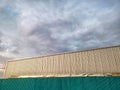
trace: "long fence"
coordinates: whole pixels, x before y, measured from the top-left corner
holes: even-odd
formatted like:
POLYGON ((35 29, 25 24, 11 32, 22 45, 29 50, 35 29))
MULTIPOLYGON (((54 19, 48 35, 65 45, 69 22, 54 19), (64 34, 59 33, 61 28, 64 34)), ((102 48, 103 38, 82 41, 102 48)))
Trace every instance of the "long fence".
POLYGON ((120 90, 120 77, 58 77, 56 78, 23 78, 2 79, 0 81, 0 90, 120 90))

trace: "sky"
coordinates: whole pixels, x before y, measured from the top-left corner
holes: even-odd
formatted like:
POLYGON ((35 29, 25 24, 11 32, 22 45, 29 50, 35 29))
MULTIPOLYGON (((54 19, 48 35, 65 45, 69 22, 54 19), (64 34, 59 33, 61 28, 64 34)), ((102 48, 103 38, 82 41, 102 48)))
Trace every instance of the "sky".
POLYGON ((5 62, 8 60, 22 58, 39 56, 67 52, 97 48, 111 46, 120 45, 120 0, 0 0, 0 75, 1 77, 5 68, 5 62))

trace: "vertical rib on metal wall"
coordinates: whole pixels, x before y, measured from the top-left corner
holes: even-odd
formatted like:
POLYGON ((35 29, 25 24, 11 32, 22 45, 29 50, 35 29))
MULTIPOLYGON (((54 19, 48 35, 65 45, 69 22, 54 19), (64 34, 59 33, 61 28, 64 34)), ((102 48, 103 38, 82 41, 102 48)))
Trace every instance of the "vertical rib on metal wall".
POLYGON ((116 47, 106 48, 93 50, 83 51, 75 52, 71 53, 67 53, 55 55, 47 56, 36 58, 25 59, 21 60, 9 61, 7 64, 6 72, 4 77, 6 78, 11 77, 26 76, 38 75, 45 76, 50 76, 67 75, 72 75, 89 74, 95 74, 112 73, 120 73, 120 46, 118 46, 116 47))

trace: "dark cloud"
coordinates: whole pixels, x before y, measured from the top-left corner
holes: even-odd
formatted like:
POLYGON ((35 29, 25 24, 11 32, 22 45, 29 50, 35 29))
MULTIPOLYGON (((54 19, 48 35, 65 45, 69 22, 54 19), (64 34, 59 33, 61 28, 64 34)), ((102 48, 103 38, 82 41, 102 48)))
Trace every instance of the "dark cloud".
POLYGON ((1 35, 0 40, 0 52, 4 52, 7 51, 5 52, 17 53, 18 54, 19 53, 17 49, 17 45, 16 47, 17 44, 13 42, 13 41, 8 38, 7 38, 3 35, 1 35))
POLYGON ((120 1, 118 0, 65 0, 13 0, 2 0, 0 4, 0 54, 1 60, 0 62, 3 63, 10 58, 28 57, 44 55, 59 53, 72 51, 83 50, 87 49, 103 47, 116 45, 120 45, 120 5, 119 7, 120 1))
MULTIPOLYGON (((21 38, 16 38, 16 40, 11 39, 12 44, 8 47, 1 48, 1 50, 5 51, 6 50, 11 46, 17 49, 12 50, 11 53, 15 53, 20 55, 31 56, 45 54, 49 54, 58 52, 58 53, 77 50, 101 47, 101 46, 114 45, 119 44, 119 28, 119 14, 120 10, 118 10, 119 5, 118 7, 119 0, 105 0, 107 1, 99 0, 91 0, 94 2, 86 2, 89 0, 80 0, 82 1, 77 0, 73 1, 71 0, 67 1, 67 0, 56 1, 52 0, 48 1, 44 0, 30 0, 28 3, 28 0, 23 0, 14 2, 12 6, 10 2, 7 0, 6 1, 2 1, 2 3, 9 3, 9 4, 6 8, 6 5, 2 6, 1 11, 3 11, 5 15, 10 15, 9 19, 14 13, 14 17, 17 17, 17 21, 18 29, 14 30, 15 31, 19 30, 20 34, 20 35, 14 37, 19 37, 21 38), (111 38, 114 42, 110 41, 110 36, 111 38), (31 5, 35 5, 32 8, 31 5), (16 9, 13 8, 16 7, 16 9)), ((11 32, 15 34, 17 33, 15 32, 11 32)), ((1 16, 3 16, 2 13, 1 16)))

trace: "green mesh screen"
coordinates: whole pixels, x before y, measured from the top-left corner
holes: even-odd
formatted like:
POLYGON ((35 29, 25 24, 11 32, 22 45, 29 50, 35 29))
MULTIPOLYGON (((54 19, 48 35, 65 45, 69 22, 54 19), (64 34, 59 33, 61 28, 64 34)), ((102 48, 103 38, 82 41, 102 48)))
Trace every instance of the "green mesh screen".
POLYGON ((0 82, 0 90, 120 90, 120 77, 62 77, 58 78, 26 78, 10 79, 1 79, 0 82))

